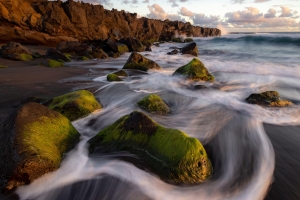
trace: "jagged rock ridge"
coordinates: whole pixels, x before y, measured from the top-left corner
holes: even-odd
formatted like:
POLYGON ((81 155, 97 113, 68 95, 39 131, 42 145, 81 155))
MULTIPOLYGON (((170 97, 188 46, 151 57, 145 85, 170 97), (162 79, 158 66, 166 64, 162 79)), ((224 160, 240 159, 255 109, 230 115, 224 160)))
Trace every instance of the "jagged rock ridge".
POLYGON ((109 10, 104 9, 102 5, 94 5, 87 3, 70 1, 64 2, 58 1, 36 0, 0 0, 0 41, 4 42, 11 41, 52 46, 56 45, 62 41, 69 41, 104 40, 108 39, 117 40, 126 37, 135 37, 140 40, 170 40, 174 33, 197 37, 220 36, 221 30, 214 28, 205 28, 193 26, 189 23, 165 20, 166 21, 144 18, 137 18, 137 13, 128 13, 123 10, 119 11, 115 9, 109 10))

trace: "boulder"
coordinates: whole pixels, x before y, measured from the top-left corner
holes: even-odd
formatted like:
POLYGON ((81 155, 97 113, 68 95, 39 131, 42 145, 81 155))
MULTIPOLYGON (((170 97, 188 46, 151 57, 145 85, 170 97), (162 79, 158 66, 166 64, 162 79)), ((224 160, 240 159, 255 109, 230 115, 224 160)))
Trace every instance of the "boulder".
POLYGON ((125 44, 128 48, 130 52, 137 51, 135 52, 140 52, 144 51, 144 46, 138 39, 134 38, 127 37, 129 38, 123 38, 118 41, 120 43, 125 44))
POLYGON ((150 44, 150 46, 146 46, 145 49, 145 51, 152 51, 151 46, 150 44))
POLYGON ((187 64, 177 69, 173 74, 173 76, 176 75, 184 75, 186 78, 199 81, 214 81, 214 77, 210 74, 204 65, 198 58, 194 58, 187 64))
POLYGON ((128 47, 124 44, 119 43, 110 41, 108 41, 107 44, 112 50, 114 52, 122 54, 129 51, 128 47))
POLYGON ((98 47, 96 48, 95 48, 91 54, 94 58, 102 59, 109 58, 109 56, 102 48, 98 47))
POLYGON ((199 54, 197 44, 194 42, 192 42, 187 44, 181 49, 181 53, 184 54, 190 54, 194 56, 198 56, 199 54))
POLYGON ((65 153, 69 150, 72 149, 79 140, 80 135, 68 119, 59 113, 39 104, 40 103, 28 102, 19 109, 12 113, 6 120, 3 125, 3 132, 0 133, 0 167, 1 171, 0 182, 0 189, 4 192, 9 192, 17 187, 25 184, 29 184, 34 180, 49 172, 58 169, 65 153))
POLYGON ((146 110, 151 113, 160 114, 166 114, 170 112, 170 108, 168 106, 161 98, 161 97, 155 94, 152 94, 145 97, 137 103, 140 107, 146 110))
POLYGON ((118 75, 114 74, 108 74, 107 77, 107 81, 112 82, 118 82, 123 80, 119 78, 118 75))
POLYGON ((57 50, 62 53, 75 54, 79 56, 86 56, 92 53, 92 47, 86 44, 76 41, 62 41, 56 48, 57 50))
POLYGON ((41 63, 41 65, 42 65, 52 68, 56 68, 63 67, 64 65, 64 61, 62 60, 44 59, 43 60, 41 63))
POLYGON ((32 58, 37 58, 42 56, 38 53, 30 50, 24 46, 23 47, 20 43, 10 42, 1 47, 0 54, 4 58, 19 61, 29 61, 34 59, 32 58))
POLYGON ((111 51, 107 53, 109 56, 109 57, 116 58, 120 57, 121 54, 118 52, 113 52, 111 51))
POLYGON ((192 138, 180 130, 162 127, 146 115, 141 112, 134 111, 130 115, 126 115, 122 117, 113 124, 107 127, 101 131, 95 136, 88 141, 89 147, 89 151, 91 154, 99 152, 107 152, 128 151, 139 156, 145 161, 146 167, 157 174, 163 179, 167 181, 171 181, 177 183, 199 183, 204 181, 210 177, 212 173, 212 166, 204 148, 196 138, 192 138))
POLYGON ((119 71, 112 73, 118 76, 122 76, 127 77, 128 75, 126 71, 124 70, 119 70, 119 71))
POLYGON ((290 105, 292 105, 292 102, 289 101, 280 97, 279 93, 275 91, 265 91, 267 92, 257 93, 251 94, 250 96, 246 98, 246 101, 251 104, 256 104, 264 106, 282 107, 290 105))
POLYGON ((176 38, 172 38, 171 41, 173 42, 182 43, 182 39, 178 37, 176 38))
POLYGON ((93 94, 90 92, 86 90, 81 90, 69 93, 68 93, 54 98, 49 100, 45 105, 54 110, 62 114, 70 120, 73 121, 83 117, 91 113, 96 110, 101 108, 101 106, 95 98, 93 94))
POLYGON ((167 55, 174 55, 178 53, 179 51, 175 49, 173 50, 172 51, 167 53, 167 55))
POLYGON ((130 56, 127 61, 123 67, 123 69, 135 69, 143 71, 148 71, 150 69, 161 69, 161 68, 158 64, 153 61, 149 59, 148 59, 140 54, 135 52, 133 52, 130 56))
POLYGON ((53 48, 49 48, 51 49, 48 49, 46 55, 44 57, 49 59, 56 60, 61 60, 65 62, 69 62, 71 61, 70 57, 71 56, 67 54, 63 54, 57 50, 53 48))

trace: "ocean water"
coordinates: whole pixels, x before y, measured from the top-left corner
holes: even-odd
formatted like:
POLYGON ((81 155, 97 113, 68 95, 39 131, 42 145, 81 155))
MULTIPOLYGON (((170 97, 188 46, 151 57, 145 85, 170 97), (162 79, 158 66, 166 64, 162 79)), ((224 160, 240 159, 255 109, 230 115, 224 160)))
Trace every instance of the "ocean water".
POLYGON ((193 82, 171 75, 177 68, 189 62, 194 57, 189 55, 167 55, 170 47, 182 47, 184 44, 172 43, 165 43, 157 47, 153 46, 152 52, 141 52, 147 57, 157 62, 164 69, 147 73, 128 70, 130 76, 122 82, 110 83, 106 81, 106 75, 123 67, 130 54, 126 54, 117 59, 97 60, 70 63, 90 69, 91 74, 61 81, 69 84, 74 83, 74 89, 91 89, 103 106, 103 109, 72 123, 81 132, 81 140, 75 149, 67 153, 60 169, 38 179, 29 185, 20 187, 17 192, 22 199, 50 200, 57 199, 63 200, 100 199, 161 199, 165 200, 182 199, 241 200, 270 199, 300 199, 300 175, 297 170, 300 165, 299 134, 297 127, 300 123, 300 33, 257 33, 255 34, 230 34, 214 38, 194 38, 200 51, 199 58, 216 78, 215 83, 193 82), (214 169, 214 175, 204 183, 190 186, 172 185, 164 182, 154 174, 141 169, 121 158, 140 159, 135 155, 125 152, 88 156, 86 141, 105 127, 111 124, 121 117, 135 110, 141 110, 135 103, 150 93, 158 93, 171 108, 171 114, 163 116, 146 113, 157 122, 166 127, 177 128, 200 140, 205 147, 211 159, 214 169), (277 90, 282 97, 294 102, 290 107, 274 108, 248 104, 244 100, 251 94, 268 90, 277 90), (194 85, 205 85, 207 89, 193 90, 194 85))

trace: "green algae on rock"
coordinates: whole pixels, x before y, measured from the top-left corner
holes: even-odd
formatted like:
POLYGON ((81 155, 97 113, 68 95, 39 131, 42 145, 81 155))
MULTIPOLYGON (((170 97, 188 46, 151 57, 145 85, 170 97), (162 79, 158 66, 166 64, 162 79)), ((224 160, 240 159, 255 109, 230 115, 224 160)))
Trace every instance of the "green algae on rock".
POLYGON ((81 118, 91 113, 96 110, 101 108, 101 106, 95 98, 93 94, 90 92, 86 90, 81 90, 69 93, 53 98, 47 106, 52 109, 62 114, 70 120, 73 121, 77 119, 81 118))
POLYGON ((161 98, 161 97, 155 94, 152 94, 145 97, 137 103, 140 107, 146 110, 151 113, 162 114, 166 114, 170 112, 170 108, 168 106, 161 98))
POLYGON ((183 41, 186 43, 193 42, 193 39, 191 38, 187 38, 183 41))
POLYGON ((292 102, 289 101, 280 97, 279 93, 275 91, 265 91, 267 92, 257 93, 251 94, 250 96, 246 98, 246 101, 251 104, 256 104, 265 106, 282 107, 290 105, 292 105, 292 102))
POLYGON ((187 77, 189 79, 201 81, 214 81, 214 77, 210 74, 204 65, 199 59, 195 58, 194 58, 187 64, 177 69, 173 74, 173 76, 176 75, 183 75, 187 77))
POLYGON ((155 122, 149 117, 141 112, 134 111, 130 115, 126 115, 122 117, 113 124, 100 131, 98 134, 88 141, 90 153, 102 152, 125 151, 123 150, 136 154, 144 159, 148 167, 149 167, 162 178, 167 181, 171 181, 177 183, 196 183, 203 182, 211 176, 212 172, 212 166, 204 148, 196 138, 192 138, 180 130, 167 128, 161 126, 155 122))
POLYGON ((44 59, 41 64, 42 65, 52 68, 56 68, 64 66, 64 61, 62 60, 44 59))
POLYGON ((119 71, 112 73, 118 76, 121 76, 128 77, 128 75, 126 71, 124 70, 119 70, 119 71))
POLYGON ((0 65, 0 68, 8 68, 8 66, 2 65, 0 65))
POLYGON ((32 55, 28 54, 11 54, 7 56, 9 57, 8 58, 12 60, 19 61, 32 61, 33 59, 32 55))
POLYGON ((116 82, 121 81, 123 80, 119 78, 118 75, 114 74, 108 74, 107 77, 107 81, 112 82, 118 81, 116 82))
POLYGON ((123 68, 124 69, 135 69, 143 71, 148 71, 150 69, 161 69, 161 68, 158 64, 153 61, 149 59, 148 59, 140 54, 135 52, 133 52, 128 59, 123 68))
POLYGON ((10 115, 4 123, 3 133, 0 133, 0 139, 1 159, 0 165, 1 171, 0 179, 5 180, 5 184, 1 185, 0 189, 8 192, 21 185, 27 184, 47 173, 58 169, 63 158, 64 153, 74 147, 76 143, 78 143, 80 135, 68 119, 59 113, 52 110, 38 103, 30 102, 27 103, 10 115))

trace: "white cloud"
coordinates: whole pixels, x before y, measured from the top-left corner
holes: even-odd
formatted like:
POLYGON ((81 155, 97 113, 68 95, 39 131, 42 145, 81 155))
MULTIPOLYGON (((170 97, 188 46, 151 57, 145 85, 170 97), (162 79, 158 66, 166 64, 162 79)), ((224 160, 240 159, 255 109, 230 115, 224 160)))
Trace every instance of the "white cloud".
POLYGON ((171 20, 186 21, 178 15, 174 14, 169 14, 165 12, 161 6, 157 4, 153 4, 152 6, 148 6, 148 8, 150 12, 147 16, 149 18, 165 20, 167 19, 171 20))
POLYGON ((181 7, 181 8, 179 12, 180 15, 189 17, 193 17, 194 15, 194 13, 193 13, 186 8, 185 7, 181 7))
POLYGON ((273 8, 272 8, 270 9, 269 9, 268 13, 267 13, 263 16, 266 18, 272 18, 276 17, 276 15, 277 11, 273 8))
POLYGON ((220 20, 220 17, 218 16, 209 15, 211 16, 205 16, 204 14, 200 13, 199 14, 195 14, 193 20, 193 21, 195 25, 206 26, 215 26, 213 27, 217 26, 220 20))

